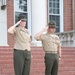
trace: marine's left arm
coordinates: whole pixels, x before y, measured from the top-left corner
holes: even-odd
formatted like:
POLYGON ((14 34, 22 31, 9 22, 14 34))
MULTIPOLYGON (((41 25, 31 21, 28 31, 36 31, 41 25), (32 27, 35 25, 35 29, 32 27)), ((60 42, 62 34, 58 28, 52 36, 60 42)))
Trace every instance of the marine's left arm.
POLYGON ((61 42, 59 37, 58 36, 56 37, 58 48, 59 59, 60 57, 61 59, 61 42))
POLYGON ((61 46, 58 46, 58 50, 59 58, 61 58, 61 46))

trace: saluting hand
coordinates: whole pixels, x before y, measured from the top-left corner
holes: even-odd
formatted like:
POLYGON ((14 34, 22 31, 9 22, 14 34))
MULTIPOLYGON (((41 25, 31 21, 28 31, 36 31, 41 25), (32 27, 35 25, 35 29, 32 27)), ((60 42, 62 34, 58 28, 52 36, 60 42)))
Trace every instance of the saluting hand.
POLYGON ((14 25, 16 26, 20 24, 21 20, 19 21, 14 25))
POLYGON ((44 29, 43 27, 43 31, 47 31, 48 30, 48 26, 47 25, 44 29))

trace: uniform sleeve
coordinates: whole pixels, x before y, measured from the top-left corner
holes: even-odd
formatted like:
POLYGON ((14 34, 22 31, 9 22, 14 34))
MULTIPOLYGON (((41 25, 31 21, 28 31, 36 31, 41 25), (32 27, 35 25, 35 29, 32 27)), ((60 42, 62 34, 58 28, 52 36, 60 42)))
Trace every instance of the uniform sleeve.
POLYGON ((40 36, 38 40, 40 41, 44 40, 44 34, 40 35, 40 36))
POLYGON ((58 46, 61 46, 61 42, 59 38, 58 46))
POLYGON ((17 30, 17 28, 14 28, 13 33, 14 34, 16 34, 17 30))

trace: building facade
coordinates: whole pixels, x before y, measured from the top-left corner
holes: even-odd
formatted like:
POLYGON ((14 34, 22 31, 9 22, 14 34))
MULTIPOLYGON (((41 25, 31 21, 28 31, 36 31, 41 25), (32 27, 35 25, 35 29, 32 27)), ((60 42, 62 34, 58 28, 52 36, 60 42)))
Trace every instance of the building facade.
POLYGON ((11 57, 12 53, 13 45, 14 43, 12 35, 10 35, 7 33, 7 29, 11 26, 15 24, 17 22, 19 15, 25 14, 24 15, 26 16, 27 22, 26 27, 29 31, 29 33, 32 37, 32 46, 39 46, 41 45, 40 42, 36 42, 34 38, 34 35, 43 28, 45 27, 50 20, 53 20, 57 23, 55 24, 59 27, 56 30, 56 32, 63 32, 68 31, 75 30, 75 20, 74 22, 75 18, 75 0, 0 0, 0 18, 1 16, 0 21, 0 56, 1 56, 0 60, 1 58, 0 62, 1 66, 0 64, 0 70, 4 70, 2 71, 0 71, 0 74, 5 74, 3 75, 7 74, 8 75, 8 73, 10 74, 11 73, 13 73, 11 69, 11 71, 10 70, 10 67, 7 66, 10 66, 12 63, 12 61, 9 61, 12 60, 12 55, 11 57), (8 70, 9 71, 10 71, 11 72, 9 73, 8 70), (4 58, 3 56, 4 54, 4 58), (9 54, 9 58, 8 56, 9 54), (9 60, 7 60, 8 58, 9 60))
POLYGON ((69 0, 67 3, 67 0, 1 0, 0 2, 0 6, 5 5, 6 5, 5 9, 0 9, 1 16, 0 25, 1 23, 0 28, 1 33, 0 35, 1 39, 0 40, 0 46, 7 46, 13 43, 9 42, 10 36, 8 36, 7 31, 8 28, 16 23, 18 19, 19 15, 25 14, 24 15, 26 16, 27 22, 26 28, 28 28, 29 32, 32 37, 32 44, 35 45, 36 43, 35 38, 34 40, 34 35, 44 27, 45 27, 50 20, 53 20, 57 23, 55 24, 59 27, 56 30, 56 32, 61 32, 73 30, 75 29, 74 22, 74 15, 75 17, 74 10, 74 0, 69 0))

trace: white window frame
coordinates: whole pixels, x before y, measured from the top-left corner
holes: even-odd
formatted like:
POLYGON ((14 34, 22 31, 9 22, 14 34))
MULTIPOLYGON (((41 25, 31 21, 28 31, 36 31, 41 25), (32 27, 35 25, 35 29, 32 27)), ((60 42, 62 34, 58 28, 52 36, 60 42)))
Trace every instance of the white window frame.
MULTIPOLYGON (((63 32, 64 30, 64 26, 63 15, 64 17, 63 12, 64 14, 63 9, 63 0, 59 0, 60 2, 60 15, 59 13, 60 19, 60 32, 63 32)), ((49 0, 48 1, 48 23, 49 21, 49 14, 50 16, 49 11, 49 0)), ((51 15, 55 15, 54 14, 51 14, 51 15)), ((56 15, 57 15, 59 14, 55 14, 56 15)))
MULTIPOLYGON (((28 21, 28 28, 30 36, 31 34, 31 0, 27 0, 27 12, 25 12, 29 15, 27 17, 29 18, 27 19, 28 21)), ((22 12, 20 11, 15 11, 15 0, 14 1, 14 24, 15 22, 15 12, 22 12)))

